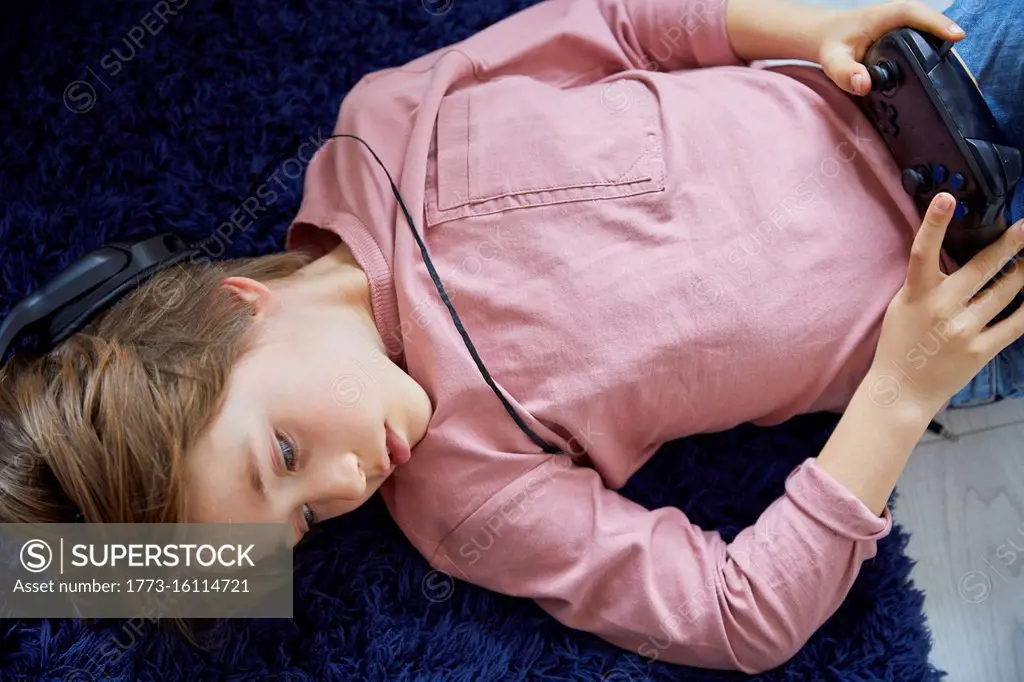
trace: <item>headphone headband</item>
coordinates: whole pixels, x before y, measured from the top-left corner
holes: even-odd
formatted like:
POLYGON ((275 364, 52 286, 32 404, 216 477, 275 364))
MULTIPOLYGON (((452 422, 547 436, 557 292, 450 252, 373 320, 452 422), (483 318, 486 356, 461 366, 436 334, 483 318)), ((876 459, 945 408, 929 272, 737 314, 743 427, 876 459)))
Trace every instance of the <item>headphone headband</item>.
POLYGON ((186 246, 182 240, 172 233, 163 233, 135 242, 113 242, 87 254, 63 270, 52 280, 17 304, 0 325, 0 364, 6 363, 8 352, 16 338, 27 332, 37 332, 40 340, 25 349, 37 353, 45 353, 85 326, 97 315, 111 306, 157 273, 199 253, 199 248, 186 246))

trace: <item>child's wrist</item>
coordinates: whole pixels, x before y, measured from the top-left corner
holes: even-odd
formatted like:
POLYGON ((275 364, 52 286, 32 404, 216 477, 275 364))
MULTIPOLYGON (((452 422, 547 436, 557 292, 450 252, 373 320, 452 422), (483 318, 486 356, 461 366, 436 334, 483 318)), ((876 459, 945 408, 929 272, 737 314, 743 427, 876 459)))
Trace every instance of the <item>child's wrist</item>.
POLYGON ((808 61, 821 63, 824 49, 829 42, 835 40, 835 36, 839 35, 845 27, 856 21, 856 10, 828 8, 818 8, 816 12, 808 18, 810 25, 808 32, 814 36, 809 49, 813 56, 805 57, 808 61))
POLYGON ((876 410, 878 415, 892 427, 924 432, 932 418, 948 403, 948 398, 924 395, 907 384, 907 378, 899 373, 875 365, 871 367, 857 391, 860 399, 869 401, 876 410))
POLYGON ((819 63, 822 49, 829 36, 842 22, 852 20, 853 11, 799 4, 788 0, 730 0, 727 9, 727 24, 730 41, 734 51, 739 57, 747 61, 767 59, 795 59, 819 63))

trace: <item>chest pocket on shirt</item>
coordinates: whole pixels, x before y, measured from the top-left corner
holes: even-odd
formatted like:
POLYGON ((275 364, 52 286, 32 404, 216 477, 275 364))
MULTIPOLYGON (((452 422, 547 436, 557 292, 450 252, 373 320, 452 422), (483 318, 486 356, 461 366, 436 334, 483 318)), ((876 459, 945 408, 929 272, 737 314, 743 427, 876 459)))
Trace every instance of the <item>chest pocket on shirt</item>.
POLYGON ((439 108, 434 146, 428 161, 425 201, 426 223, 430 226, 454 219, 559 203, 626 197, 665 189, 662 129, 657 98, 642 82, 628 78, 565 90, 518 75, 479 85, 443 97, 439 108))

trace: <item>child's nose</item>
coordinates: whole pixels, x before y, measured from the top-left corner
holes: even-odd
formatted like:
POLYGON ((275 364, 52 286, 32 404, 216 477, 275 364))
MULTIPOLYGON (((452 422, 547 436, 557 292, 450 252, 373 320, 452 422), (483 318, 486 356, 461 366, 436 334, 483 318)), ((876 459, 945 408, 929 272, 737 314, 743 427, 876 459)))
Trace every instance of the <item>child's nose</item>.
POLYGON ((306 486, 314 499, 336 499, 340 500, 359 499, 366 490, 366 476, 362 470, 358 457, 352 451, 335 454, 324 454, 319 461, 311 461, 307 470, 303 472, 306 486))

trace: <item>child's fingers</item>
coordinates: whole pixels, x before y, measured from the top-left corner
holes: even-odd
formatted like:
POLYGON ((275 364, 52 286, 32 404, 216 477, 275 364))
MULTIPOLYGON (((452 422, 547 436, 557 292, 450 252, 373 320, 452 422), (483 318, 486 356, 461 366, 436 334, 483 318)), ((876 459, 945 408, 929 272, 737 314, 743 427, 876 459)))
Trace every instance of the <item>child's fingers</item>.
POLYGON ((949 193, 941 192, 931 201, 921 226, 915 237, 911 250, 906 283, 907 293, 913 296, 924 294, 938 284, 943 276, 939 268, 941 249, 946 230, 953 215, 955 204, 954 198, 949 193))
POLYGON ((1008 230, 997 240, 972 257, 970 261, 950 276, 954 287, 962 298, 975 296, 990 281, 996 276, 1003 267, 1024 245, 1024 223, 1018 223, 1008 230))
POLYGON ((979 295, 970 305, 977 311, 976 330, 980 333, 984 326, 989 324, 997 315, 1007 307, 1024 287, 1024 266, 1018 260, 1013 266, 1005 272, 986 290, 979 295))
POLYGON ((820 58, 822 68, 832 81, 845 91, 854 95, 866 95, 871 90, 871 81, 866 67, 855 59, 853 49, 847 44, 837 41, 823 47, 820 58))
POLYGON ((821 64, 826 73, 837 85, 850 94, 862 96, 870 93, 871 81, 867 68, 859 62, 870 45, 891 31, 905 27, 910 27, 933 35, 941 39, 956 42, 964 37, 964 30, 941 13, 918 0, 894 0, 886 4, 867 7, 851 13, 857 26, 856 36, 824 45, 820 57, 821 64))
POLYGON ((893 0, 895 1, 876 7, 877 11, 872 13, 871 33, 877 38, 897 28, 909 27, 932 34, 944 40, 958 41, 964 37, 964 31, 941 12, 917 0, 893 0))
POLYGON ((993 357, 1024 335, 1024 304, 1006 318, 980 333, 978 338, 982 342, 984 351, 987 357, 993 357))

